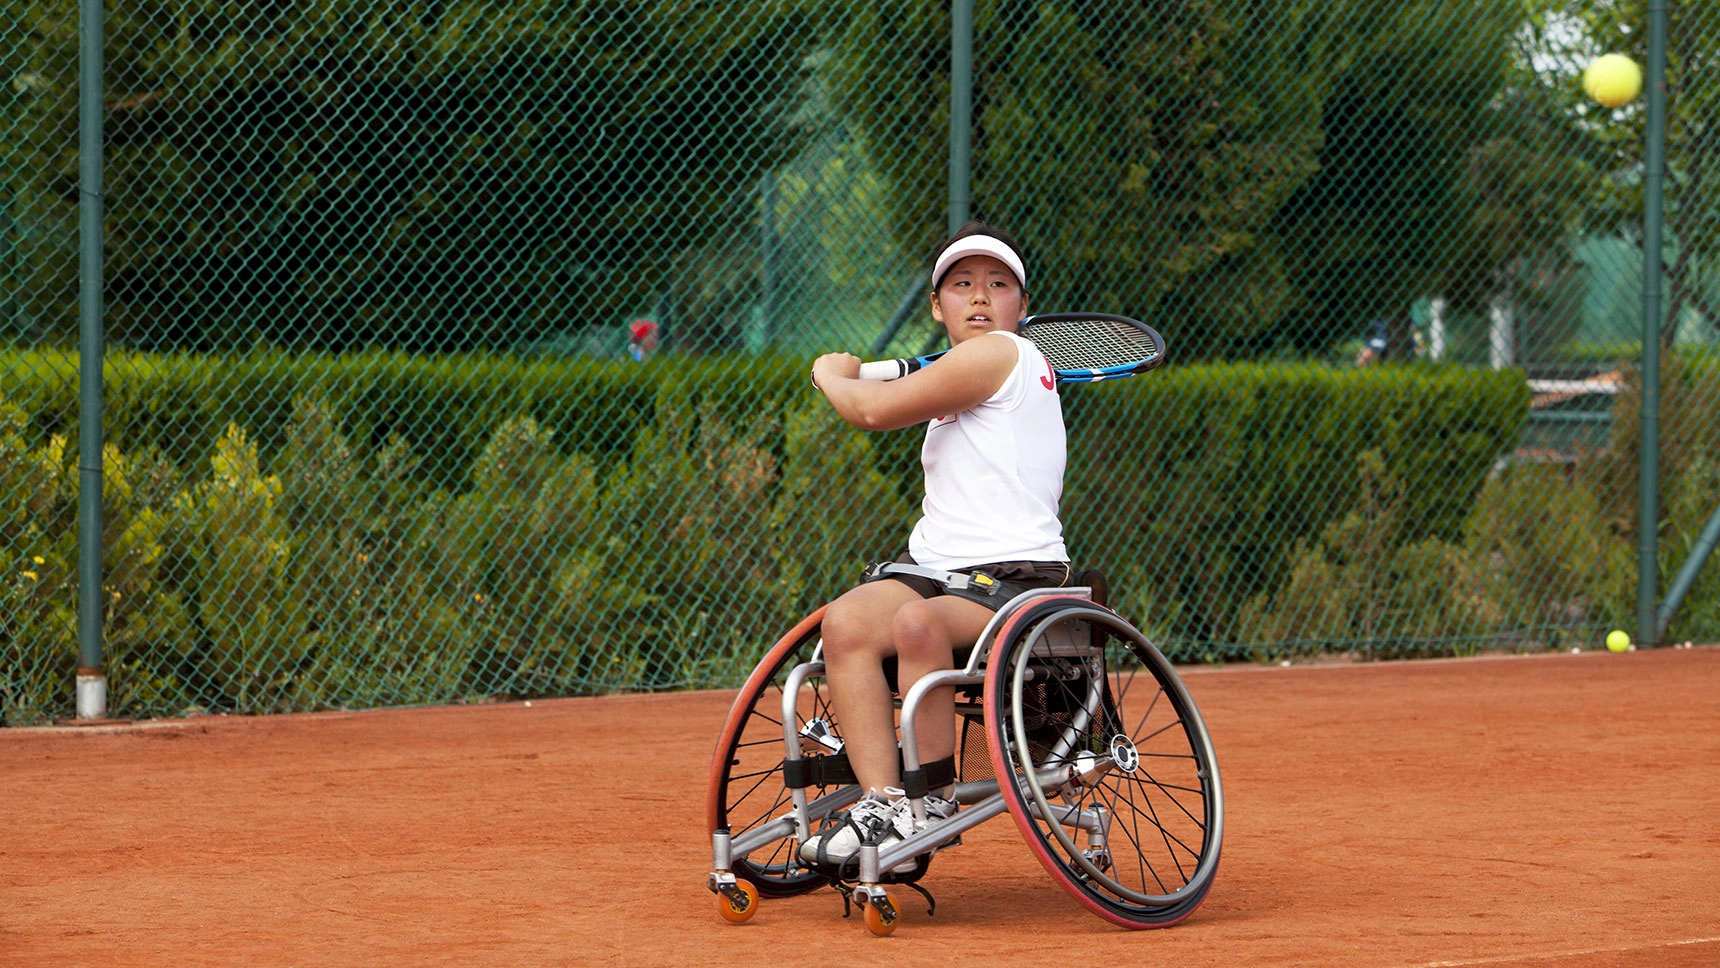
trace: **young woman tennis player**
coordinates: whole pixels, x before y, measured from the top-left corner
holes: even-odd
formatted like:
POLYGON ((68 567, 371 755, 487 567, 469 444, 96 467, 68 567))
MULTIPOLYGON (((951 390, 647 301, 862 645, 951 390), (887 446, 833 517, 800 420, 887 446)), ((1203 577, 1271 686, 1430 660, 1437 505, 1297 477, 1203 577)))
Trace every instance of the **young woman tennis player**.
MULTIPOLYGON (((813 363, 813 380, 844 420, 866 430, 886 430, 927 423, 922 455, 925 483, 924 511, 896 568, 872 568, 867 581, 838 598, 826 611, 821 628, 827 680, 851 765, 866 795, 802 845, 803 860, 836 865, 856 853, 863 840, 883 846, 912 832, 912 816, 902 785, 890 684, 883 663, 894 656, 902 692, 927 673, 952 667, 955 648, 972 644, 998 607, 1023 588, 1064 585, 1071 576, 1058 511, 1066 459, 1066 436, 1053 370, 1033 343, 1015 333, 1027 310, 1026 274, 1017 244, 1007 233, 978 222, 967 225, 942 246, 934 262, 930 312, 946 328, 952 349, 933 365, 891 382, 858 379, 860 359, 845 353, 824 354, 813 363)), ((954 689, 945 687, 927 695, 916 724, 919 759, 931 784, 941 782, 930 766, 954 756, 954 689)), ((928 817, 939 820, 956 812, 944 785, 924 799, 928 817)))

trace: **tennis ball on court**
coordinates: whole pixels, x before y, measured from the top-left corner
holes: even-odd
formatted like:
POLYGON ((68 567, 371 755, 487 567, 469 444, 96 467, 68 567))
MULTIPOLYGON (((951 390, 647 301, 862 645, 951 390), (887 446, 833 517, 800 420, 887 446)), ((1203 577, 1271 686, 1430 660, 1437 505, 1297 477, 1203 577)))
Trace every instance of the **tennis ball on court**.
POLYGON ((1630 637, 1625 631, 1615 629, 1606 635, 1605 644, 1609 651, 1616 653, 1622 653, 1627 651, 1631 645, 1630 637))
POLYGON ((1638 65, 1627 56, 1615 53, 1601 56, 1590 63, 1583 74, 1583 87, 1588 95, 1600 104, 1610 107, 1619 107, 1635 99, 1641 90, 1642 74, 1638 65))

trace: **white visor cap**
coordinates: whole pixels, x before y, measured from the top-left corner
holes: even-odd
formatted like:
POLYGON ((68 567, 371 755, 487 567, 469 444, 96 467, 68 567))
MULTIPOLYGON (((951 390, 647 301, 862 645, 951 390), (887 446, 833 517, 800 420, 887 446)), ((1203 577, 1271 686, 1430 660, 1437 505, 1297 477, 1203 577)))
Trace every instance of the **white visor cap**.
POLYGON ((1004 263, 1014 274, 1020 286, 1025 290, 1027 282, 1023 264, 1018 254, 1006 243, 990 235, 976 234, 957 239, 946 247, 936 260, 932 277, 934 288, 956 262, 968 256, 985 255, 993 257, 1004 263))

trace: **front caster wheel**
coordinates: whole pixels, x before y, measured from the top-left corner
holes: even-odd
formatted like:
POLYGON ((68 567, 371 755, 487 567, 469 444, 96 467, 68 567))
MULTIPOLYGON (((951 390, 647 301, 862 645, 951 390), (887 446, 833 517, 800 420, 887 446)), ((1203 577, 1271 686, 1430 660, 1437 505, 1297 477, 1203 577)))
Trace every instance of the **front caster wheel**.
POLYGON ((757 912, 759 903, 759 892, 754 885, 746 881, 739 881, 718 890, 716 894, 718 912, 727 922, 738 923, 747 921, 757 912))
POLYGON ((887 936, 895 930, 899 919, 899 910, 888 894, 881 894, 867 898, 863 904, 863 915, 865 924, 869 932, 876 936, 887 936))

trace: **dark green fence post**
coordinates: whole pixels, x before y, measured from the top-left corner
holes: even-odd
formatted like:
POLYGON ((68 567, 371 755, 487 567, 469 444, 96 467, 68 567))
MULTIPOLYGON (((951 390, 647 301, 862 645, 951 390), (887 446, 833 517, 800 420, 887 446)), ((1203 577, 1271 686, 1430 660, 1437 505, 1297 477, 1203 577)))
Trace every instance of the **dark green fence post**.
POLYGON ((970 174, 972 93, 973 0, 954 0, 952 6, 948 228, 952 234, 968 220, 970 208, 970 174))
POLYGON ((1637 641, 1644 646, 1658 644, 1656 610, 1658 511, 1658 455, 1661 256, 1665 125, 1665 70, 1667 35, 1666 0, 1651 0, 1649 7, 1650 42, 1647 80, 1648 114, 1646 134, 1642 346, 1642 377, 1639 485, 1639 516, 1637 641))
POLYGON ((76 714, 78 719, 101 719, 107 716, 106 680, 103 668, 103 453, 102 412, 104 280, 103 78, 104 0, 80 0, 80 356, 78 606, 79 663, 76 678, 76 714))

